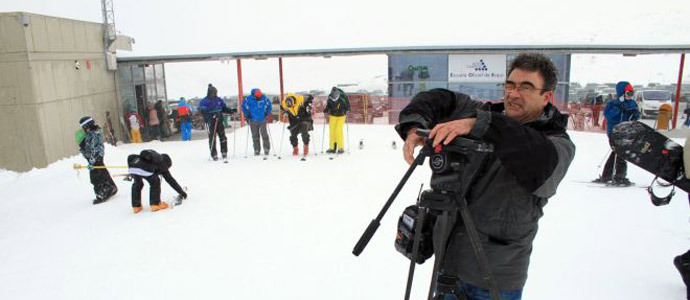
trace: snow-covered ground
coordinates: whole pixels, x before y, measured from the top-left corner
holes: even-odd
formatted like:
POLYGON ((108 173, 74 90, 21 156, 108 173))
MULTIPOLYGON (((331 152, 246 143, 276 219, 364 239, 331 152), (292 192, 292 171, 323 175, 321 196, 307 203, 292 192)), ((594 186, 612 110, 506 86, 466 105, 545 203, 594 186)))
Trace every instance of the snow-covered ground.
MULTIPOLYGON (((399 139, 390 125, 349 125, 351 152, 329 161, 321 151, 321 125, 316 126, 314 143, 318 154, 303 162, 289 155, 287 136, 283 142, 282 159, 244 158, 245 129, 229 135, 230 153, 236 137, 236 154, 229 164, 209 161, 206 140, 153 142, 106 147, 106 165, 124 165, 128 155, 149 147, 173 157, 172 173, 189 191, 190 198, 179 208, 152 213, 148 209, 148 185, 142 195, 145 211, 136 215, 131 212, 130 183, 117 178, 119 193, 109 202, 94 206, 88 171, 75 172, 70 166, 86 162, 78 155, 26 173, 0 171, 0 286, 0 299, 398 299, 404 295, 408 261, 393 249, 396 221, 403 209, 414 201, 421 183, 428 185, 429 167, 418 168, 384 218, 380 228, 360 257, 352 256, 351 250, 370 220, 374 219, 407 168, 402 158, 399 139), (364 150, 356 149, 360 139, 364 140, 364 150), (391 148, 392 140, 398 144, 396 151, 391 148)), ((669 206, 653 207, 644 188, 599 188, 576 182, 594 179, 608 148, 604 134, 571 132, 578 153, 556 196, 547 204, 535 245, 523 299, 685 299, 685 288, 672 263, 673 257, 688 250, 690 233, 687 193, 679 191, 669 206)), ((417 268, 412 299, 425 299, 432 265, 432 260, 417 268)), ((648 184, 653 176, 629 164, 629 178, 640 186, 648 184)), ((162 198, 169 202, 175 192, 163 182, 162 198)), ((272 125, 273 142, 279 145, 281 124, 272 125)), ((122 173, 122 169, 112 169, 112 174, 122 173)))

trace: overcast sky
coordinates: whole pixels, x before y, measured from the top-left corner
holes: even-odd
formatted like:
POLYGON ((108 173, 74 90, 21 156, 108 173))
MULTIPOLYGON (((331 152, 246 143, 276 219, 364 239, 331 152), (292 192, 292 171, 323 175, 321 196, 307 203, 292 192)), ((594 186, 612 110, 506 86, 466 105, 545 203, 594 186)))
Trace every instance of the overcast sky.
MULTIPOLYGON (((491 1, 418 1, 398 0, 394 1, 352 0, 345 1, 303 0, 292 1, 244 0, 225 1, 219 0, 114 0, 116 29, 121 33, 135 38, 134 52, 117 52, 121 56, 208 53, 224 52, 393 46, 523 44, 690 44, 690 6, 687 1, 669 0, 643 1, 491 1)), ((387 69, 386 56, 379 56, 285 59, 284 66, 286 91, 325 89, 335 84, 350 83, 360 84, 363 89, 385 84, 387 69)), ((677 81, 679 55, 664 55, 629 57, 617 55, 578 55, 573 57, 572 82, 613 82, 624 79, 637 83, 658 82, 668 83, 677 81)), ((206 83, 213 82, 222 96, 237 93, 236 64, 208 63, 166 64, 169 98, 205 94, 206 83)), ((102 21, 100 0, 77 0, 55 1, 24 0, 18 1, 2 0, 0 4, 0 11, 20 11, 97 22, 102 21)), ((270 92, 278 92, 277 60, 243 61, 244 90, 259 87, 270 92)))

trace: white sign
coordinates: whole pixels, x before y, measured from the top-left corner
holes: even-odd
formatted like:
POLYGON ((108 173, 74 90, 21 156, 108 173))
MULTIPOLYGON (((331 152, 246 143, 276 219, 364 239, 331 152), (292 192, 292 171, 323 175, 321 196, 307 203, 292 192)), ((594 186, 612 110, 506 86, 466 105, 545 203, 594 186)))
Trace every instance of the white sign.
POLYGON ((448 78, 448 82, 481 83, 501 83, 505 82, 506 76, 506 55, 449 55, 448 78))

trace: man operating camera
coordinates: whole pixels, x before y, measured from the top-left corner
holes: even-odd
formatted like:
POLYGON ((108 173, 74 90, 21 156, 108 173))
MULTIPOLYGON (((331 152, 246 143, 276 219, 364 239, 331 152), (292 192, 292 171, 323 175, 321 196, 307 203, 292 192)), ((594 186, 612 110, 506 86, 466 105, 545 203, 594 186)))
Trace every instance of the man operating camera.
MULTIPOLYGON (((538 220, 543 214, 542 208, 555 193, 575 155, 575 147, 566 132, 567 116, 562 114, 551 103, 557 82, 556 68, 548 57, 537 53, 522 53, 512 61, 504 86, 505 95, 502 103, 483 103, 473 100, 467 95, 443 89, 435 89, 417 94, 402 112, 396 130, 405 141, 403 152, 406 161, 412 164, 415 147, 424 145, 425 138, 416 134, 417 129, 430 129, 429 138, 433 140, 433 146, 449 144, 456 137, 465 136, 493 144, 494 150, 477 175, 466 196, 467 203, 488 262, 488 267, 498 288, 501 299, 520 299, 526 281, 532 244, 537 232, 538 220)), ((490 299, 490 287, 484 277, 463 222, 456 222, 451 230, 443 258, 438 270, 436 298, 447 299, 490 299), (451 287, 452 293, 439 294, 441 284, 451 287)))

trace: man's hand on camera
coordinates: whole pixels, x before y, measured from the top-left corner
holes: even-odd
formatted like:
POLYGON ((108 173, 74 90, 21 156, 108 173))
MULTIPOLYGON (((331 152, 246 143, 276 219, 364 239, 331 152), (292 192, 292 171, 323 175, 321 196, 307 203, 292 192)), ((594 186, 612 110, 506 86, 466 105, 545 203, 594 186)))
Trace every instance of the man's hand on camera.
POLYGON ((416 134, 417 128, 413 128, 408 131, 407 136, 403 148, 403 152, 404 158, 408 164, 412 164, 414 161, 414 148, 418 146, 424 146, 425 138, 416 134))
POLYGON ((433 139, 433 148, 440 144, 446 145, 455 139, 456 137, 465 135, 469 133, 473 126, 477 118, 465 118, 467 119, 462 119, 438 124, 430 131, 429 138, 433 139))

